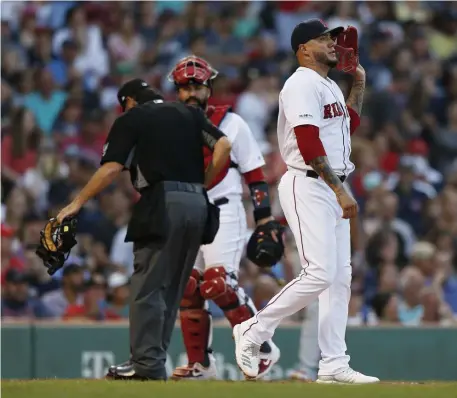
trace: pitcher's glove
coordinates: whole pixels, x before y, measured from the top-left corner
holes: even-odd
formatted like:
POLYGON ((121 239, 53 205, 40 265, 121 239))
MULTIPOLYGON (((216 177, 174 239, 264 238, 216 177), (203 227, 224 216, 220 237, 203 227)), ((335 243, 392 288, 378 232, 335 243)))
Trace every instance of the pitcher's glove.
POLYGON ((278 263, 284 254, 284 247, 282 235, 283 235, 284 227, 276 221, 270 221, 267 223, 256 227, 255 231, 250 238, 247 245, 247 258, 256 265, 262 268, 267 267, 271 267, 278 263), (272 231, 276 231, 278 242, 275 242, 271 235, 272 231))
POLYGON ((56 218, 51 218, 40 232, 40 244, 36 251, 36 253, 43 261, 44 266, 48 269, 47 274, 52 275, 63 266, 71 251, 77 242, 75 238, 77 221, 76 218, 71 218, 65 219, 60 225, 56 218))
POLYGON ((346 73, 354 74, 359 63, 358 38, 358 33, 356 27, 350 26, 338 35, 337 39, 337 43, 335 46, 335 50, 337 54, 338 60, 337 69, 346 73))

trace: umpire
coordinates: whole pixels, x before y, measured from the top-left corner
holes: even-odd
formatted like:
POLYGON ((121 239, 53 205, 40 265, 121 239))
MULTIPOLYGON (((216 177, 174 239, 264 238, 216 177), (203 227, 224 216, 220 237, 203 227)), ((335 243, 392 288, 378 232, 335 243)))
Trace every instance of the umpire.
POLYGON ((134 242, 134 272, 131 278, 130 309, 130 335, 131 357, 127 362, 110 368, 109 376, 116 379, 166 380, 165 360, 180 302, 193 267, 200 245, 210 243, 216 235, 219 221, 218 209, 209 203, 205 187, 223 167, 229 158, 231 146, 225 135, 210 122, 199 108, 180 103, 165 102, 161 95, 139 78, 125 84, 119 91, 119 101, 126 112, 115 120, 104 146, 100 167, 72 203, 63 209, 56 218, 61 222, 65 217, 77 214, 84 204, 113 182, 122 170, 129 169, 134 186, 141 194, 140 200, 135 204, 125 240, 134 242), (204 170, 203 145, 213 150, 212 163, 204 170))

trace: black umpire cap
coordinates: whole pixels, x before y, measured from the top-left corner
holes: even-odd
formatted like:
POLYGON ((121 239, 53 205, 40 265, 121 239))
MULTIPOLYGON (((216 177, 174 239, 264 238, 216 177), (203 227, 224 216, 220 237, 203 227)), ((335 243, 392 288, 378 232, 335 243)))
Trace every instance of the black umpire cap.
POLYGON ((117 95, 119 104, 120 104, 123 110, 125 110, 126 103, 127 97, 131 97, 139 103, 142 103, 156 99, 163 99, 163 96, 156 90, 143 80, 138 78, 129 81, 124 84, 119 90, 117 95))
POLYGON ((334 37, 344 31, 344 27, 338 27, 331 29, 320 19, 311 19, 306 21, 299 23, 294 29, 291 36, 291 47, 295 54, 298 51, 300 44, 304 44, 311 40, 316 38, 322 35, 329 33, 334 37))

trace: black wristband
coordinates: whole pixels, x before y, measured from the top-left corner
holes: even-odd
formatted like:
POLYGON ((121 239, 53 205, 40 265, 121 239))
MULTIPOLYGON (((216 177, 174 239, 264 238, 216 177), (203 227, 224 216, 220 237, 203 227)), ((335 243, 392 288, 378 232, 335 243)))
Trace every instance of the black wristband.
POLYGON ((254 206, 254 218, 256 222, 261 219, 266 218, 271 216, 271 209, 269 197, 269 192, 268 185, 263 181, 249 184, 249 186, 252 202, 254 206))

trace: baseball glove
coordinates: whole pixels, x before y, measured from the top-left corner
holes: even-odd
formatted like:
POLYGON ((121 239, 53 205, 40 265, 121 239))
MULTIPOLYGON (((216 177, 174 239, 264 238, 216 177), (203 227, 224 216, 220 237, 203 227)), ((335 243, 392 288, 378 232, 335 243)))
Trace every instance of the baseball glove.
POLYGON ((77 219, 73 218, 65 219, 60 225, 56 218, 51 218, 40 232, 40 244, 36 251, 36 253, 43 261, 44 266, 48 269, 48 274, 53 275, 58 269, 62 268, 72 249, 77 244, 76 238, 75 240, 77 219))
POLYGON ((350 26, 337 36, 337 43, 335 46, 335 50, 337 54, 338 58, 338 63, 336 67, 337 69, 346 73, 354 74, 359 63, 358 38, 358 33, 355 27, 350 26))
POLYGON ((284 246, 282 237, 284 228, 281 224, 276 221, 269 221, 268 223, 258 226, 248 241, 247 250, 247 258, 261 268, 270 267, 274 266, 282 257, 284 253, 284 246), (276 231, 278 240, 278 242, 275 242, 271 235, 272 231, 276 231))

